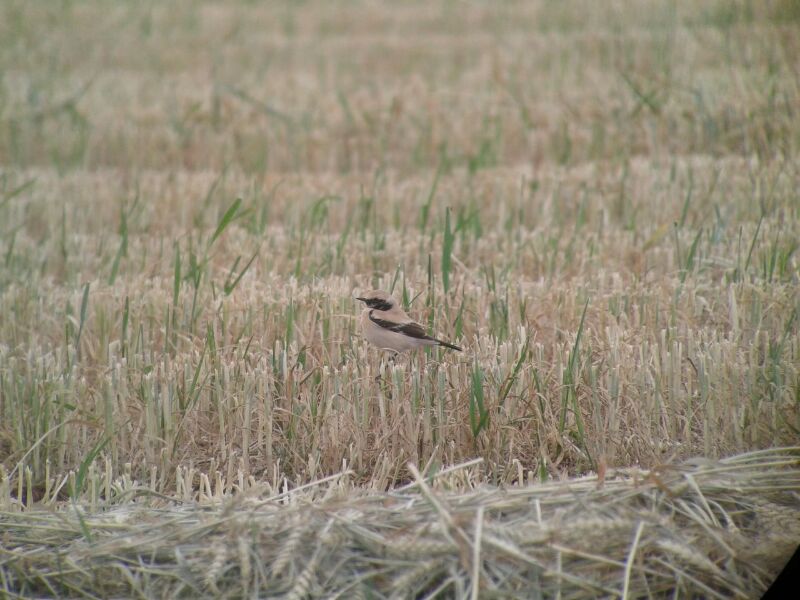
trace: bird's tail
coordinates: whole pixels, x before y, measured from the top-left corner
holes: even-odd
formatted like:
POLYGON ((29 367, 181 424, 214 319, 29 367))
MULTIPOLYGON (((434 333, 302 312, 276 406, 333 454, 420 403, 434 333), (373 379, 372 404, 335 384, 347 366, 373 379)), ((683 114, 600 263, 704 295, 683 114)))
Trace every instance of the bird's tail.
POLYGON ((436 340, 440 346, 444 346, 444 347, 458 351, 462 351, 462 348, 458 346, 449 343, 441 340, 436 340))

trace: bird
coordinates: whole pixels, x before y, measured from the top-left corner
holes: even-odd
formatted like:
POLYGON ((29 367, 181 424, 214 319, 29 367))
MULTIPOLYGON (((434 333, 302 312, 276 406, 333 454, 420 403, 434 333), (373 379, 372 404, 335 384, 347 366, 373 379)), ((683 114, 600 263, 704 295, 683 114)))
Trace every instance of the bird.
POLYGON ((356 298, 367 306, 362 312, 360 322, 363 336, 367 341, 383 350, 388 350, 400 353, 424 347, 441 346, 458 351, 463 351, 461 347, 428 335, 423 327, 411 319, 402 309, 394 298, 383 290, 372 290, 356 298))

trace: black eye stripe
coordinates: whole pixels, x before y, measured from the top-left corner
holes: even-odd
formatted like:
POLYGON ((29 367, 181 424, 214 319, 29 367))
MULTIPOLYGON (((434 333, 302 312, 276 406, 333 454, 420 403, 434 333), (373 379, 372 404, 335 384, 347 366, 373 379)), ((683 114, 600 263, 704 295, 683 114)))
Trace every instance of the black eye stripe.
POLYGON ((390 310, 392 306, 391 302, 383 300, 377 299, 370 299, 366 304, 371 308, 381 311, 385 311, 390 310))

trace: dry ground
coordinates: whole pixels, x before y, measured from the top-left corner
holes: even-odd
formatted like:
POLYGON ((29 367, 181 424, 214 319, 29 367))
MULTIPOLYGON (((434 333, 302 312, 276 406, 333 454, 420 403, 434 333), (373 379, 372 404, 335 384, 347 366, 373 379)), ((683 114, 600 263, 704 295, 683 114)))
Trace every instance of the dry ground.
POLYGON ((511 484, 702 455, 712 458, 795 442, 800 428, 800 345, 798 280, 800 101, 800 12, 794 2, 412 3, 177 3, 29 2, 10 0, 0 7, 0 500, 6 508, 78 495, 94 502, 124 501, 147 490, 190 498, 265 481, 278 490, 351 468, 354 482, 381 489, 408 480, 407 462, 432 470, 479 457, 485 462, 469 471, 474 480, 511 484), (373 287, 392 288, 420 321, 466 347, 462 353, 435 352, 386 364, 358 338, 354 291, 373 287))

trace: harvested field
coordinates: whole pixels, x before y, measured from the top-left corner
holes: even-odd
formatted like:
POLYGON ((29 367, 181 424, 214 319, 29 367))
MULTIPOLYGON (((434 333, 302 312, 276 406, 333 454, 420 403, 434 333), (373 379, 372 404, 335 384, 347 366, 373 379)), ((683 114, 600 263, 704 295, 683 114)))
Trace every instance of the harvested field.
POLYGON ((386 596, 404 594, 397 581, 415 579, 415 564, 374 566, 373 544, 388 544, 380 519, 437 547, 411 595, 518 594, 530 583, 546 595, 760 595, 791 543, 762 552, 761 507, 800 517, 797 452, 800 424, 800 11, 792 0, 677 3, 665 1, 456 3, 303 2, 40 3, 11 0, 0 5, 0 505, 3 547, 0 587, 7 594, 88 594, 109 567, 132 576, 96 595, 202 593, 323 595, 348 589, 386 596), (558 540, 535 546, 491 533, 527 558, 477 540, 475 514, 499 530, 530 519, 529 504, 554 498, 550 519, 625 519, 601 553, 609 563, 559 550, 558 540), (390 361, 359 337, 357 291, 389 289, 419 323, 464 347, 462 354, 436 349, 390 361), (314 555, 304 533, 279 578, 270 539, 306 517, 320 535, 332 518, 315 567, 332 570, 328 579, 295 566, 314 555), (210 541, 224 545, 252 526, 265 532, 239 543, 252 570, 225 554, 217 579, 196 579, 210 541), (172 553, 151 564, 138 559, 157 545, 144 525, 172 522, 163 540, 172 553), (45 532, 63 522, 61 541, 21 533, 40 520, 45 532), (72 572, 54 564, 61 543, 79 553, 72 572), (368 519, 363 539, 343 525, 350 510, 368 519), (119 551, 119 563, 102 561, 93 539, 119 551), (678 565, 678 546, 712 562, 678 565), (420 490, 415 468, 433 484, 440 505, 420 490), (704 479, 681 502, 666 491, 704 479), (332 568, 340 543, 356 562, 332 568), (710 524, 727 532, 701 541, 697 532, 710 524), (476 572, 465 548, 487 552, 476 572), (634 504, 608 508, 612 489, 634 504), (718 489, 730 466, 737 489, 718 489), (161 570, 185 568, 188 578, 171 580, 161 570), (657 516, 642 517, 647 502, 658 502, 657 516), (640 472, 644 488, 622 474, 640 472), (28 559, 40 575, 22 573, 28 559))

